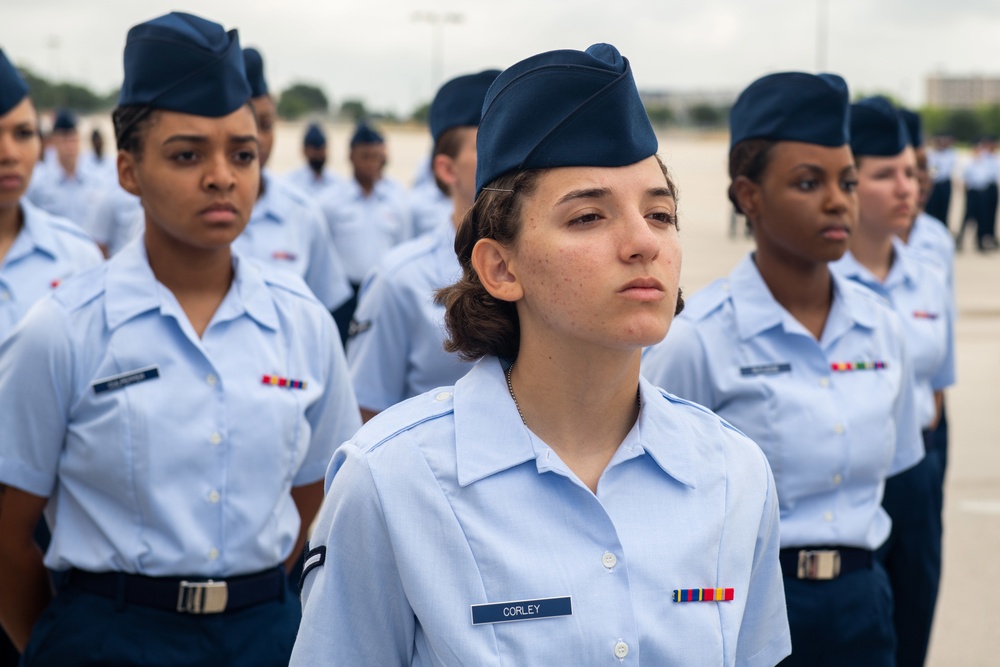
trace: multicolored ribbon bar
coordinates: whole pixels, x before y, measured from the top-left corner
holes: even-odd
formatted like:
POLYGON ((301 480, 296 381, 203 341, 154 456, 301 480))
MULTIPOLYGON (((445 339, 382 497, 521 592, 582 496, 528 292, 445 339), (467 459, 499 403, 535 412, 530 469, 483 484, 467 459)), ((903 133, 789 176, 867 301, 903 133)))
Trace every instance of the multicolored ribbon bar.
POLYGON ((276 386, 291 389, 304 389, 306 386, 306 381, 290 379, 278 376, 264 375, 262 379, 263 384, 276 386))
POLYGON ((923 319, 934 320, 938 319, 939 315, 937 313, 933 313, 925 311, 913 311, 913 317, 919 319, 923 319))
POLYGON ((277 250, 272 255, 272 259, 279 260, 294 261, 297 259, 297 255, 291 252, 287 251, 277 250))
POLYGON ((886 362, 882 361, 859 361, 855 362, 832 362, 830 367, 833 372, 847 372, 861 370, 881 370, 887 368, 886 362))
POLYGON ((684 589, 674 590, 672 598, 674 602, 732 601, 734 598, 734 588, 697 588, 693 589, 684 589))

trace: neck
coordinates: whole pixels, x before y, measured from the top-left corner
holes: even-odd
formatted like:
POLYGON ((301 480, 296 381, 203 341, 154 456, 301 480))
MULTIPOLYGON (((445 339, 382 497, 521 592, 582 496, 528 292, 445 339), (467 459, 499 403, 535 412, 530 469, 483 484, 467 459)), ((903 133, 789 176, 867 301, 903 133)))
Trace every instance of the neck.
POLYGON ((892 240, 892 235, 874 231, 867 229, 865 225, 859 225, 851 240, 850 249, 852 254, 858 262, 872 273, 880 282, 884 282, 890 271, 893 263, 894 255, 892 240))
POLYGON ((923 206, 921 206, 917 214, 913 219, 908 227, 902 232, 897 235, 905 244, 909 244, 909 240, 917 218, 923 210, 923 206))
POLYGON ((9 250, 12 246, 16 238, 23 226, 23 214, 19 205, 13 205, 0 208, 0 264, 2 264, 9 250))
POLYGON ((469 209, 473 206, 474 202, 462 199, 461 197, 453 196, 452 199, 453 206, 452 219, 453 226, 457 230, 469 209))
POLYGON ((359 175, 355 174, 355 179, 363 191, 365 195, 369 195, 373 190, 376 182, 374 179, 364 178, 360 177, 359 175))
POLYGON ((525 423, 536 435, 549 445, 591 490, 596 492, 597 482, 619 446, 636 422, 638 415, 637 393, 641 350, 581 350, 567 347, 551 348, 535 342, 543 338, 522 329, 521 346, 511 374, 511 385, 525 423))
POLYGON ((67 176, 71 177, 75 176, 76 166, 76 160, 64 160, 60 159, 59 163, 61 167, 67 176))
POLYGON ((797 261, 781 255, 766 247, 759 246, 754 255, 754 261, 764 281, 775 300, 812 334, 815 339, 820 340, 832 305, 833 296, 832 279, 828 264, 824 262, 797 261))

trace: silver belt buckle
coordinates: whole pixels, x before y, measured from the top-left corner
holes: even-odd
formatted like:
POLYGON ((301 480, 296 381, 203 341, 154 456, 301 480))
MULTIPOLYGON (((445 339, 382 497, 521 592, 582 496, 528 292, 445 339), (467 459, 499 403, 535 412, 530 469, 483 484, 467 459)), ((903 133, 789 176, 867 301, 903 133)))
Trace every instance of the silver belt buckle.
POLYGON ((179 583, 177 609, 178 612, 193 614, 215 614, 225 611, 228 600, 228 587, 225 581, 217 582, 210 580, 197 582, 182 581, 179 583))
POLYGON ((798 579, 821 580, 830 580, 838 577, 841 569, 841 559, 839 550, 799 550, 798 555, 798 562, 797 575, 798 579))

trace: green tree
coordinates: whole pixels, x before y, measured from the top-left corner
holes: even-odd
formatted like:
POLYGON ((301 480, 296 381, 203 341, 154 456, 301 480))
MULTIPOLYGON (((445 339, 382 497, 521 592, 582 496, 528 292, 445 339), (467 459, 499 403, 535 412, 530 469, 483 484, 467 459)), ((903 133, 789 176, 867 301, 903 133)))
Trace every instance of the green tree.
POLYGON ((326 113, 329 109, 329 101, 322 89, 314 85, 303 83, 295 83, 280 94, 277 107, 277 112, 282 118, 293 119, 311 113, 326 113))
POLYGON ((728 113, 728 109, 724 107, 719 107, 706 103, 699 103, 691 106, 688 112, 692 123, 696 126, 701 127, 717 127, 721 126, 725 123, 728 113))
POLYGON ((347 99, 342 102, 339 111, 340 115, 356 122, 369 115, 363 100, 355 99, 347 99))
POLYGON ((416 108, 410 115, 410 120, 418 123, 427 124, 429 117, 430 103, 423 103, 416 108))
POLYGON ((49 109, 57 107, 66 107, 82 113, 91 113, 112 108, 117 99, 117 94, 104 96, 97 95, 87 87, 72 83, 64 82, 54 83, 40 76, 27 69, 21 69, 21 73, 28 87, 33 101, 39 109, 49 109))
POLYGON ((673 123, 675 119, 675 114, 671 108, 664 106, 646 107, 647 115, 651 123, 656 126, 665 126, 673 123))

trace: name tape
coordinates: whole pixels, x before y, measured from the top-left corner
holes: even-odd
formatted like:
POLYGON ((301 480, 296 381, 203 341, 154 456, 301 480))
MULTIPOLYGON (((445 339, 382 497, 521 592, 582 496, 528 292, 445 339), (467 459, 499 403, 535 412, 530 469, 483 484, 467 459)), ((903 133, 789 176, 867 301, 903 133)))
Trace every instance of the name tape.
POLYGON ((477 625, 529 620, 566 616, 572 616, 572 602, 570 596, 471 605, 472 624, 477 625))

